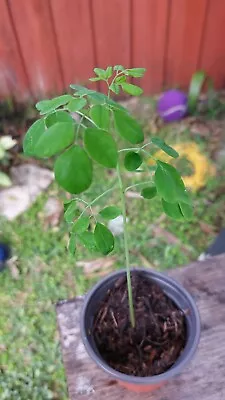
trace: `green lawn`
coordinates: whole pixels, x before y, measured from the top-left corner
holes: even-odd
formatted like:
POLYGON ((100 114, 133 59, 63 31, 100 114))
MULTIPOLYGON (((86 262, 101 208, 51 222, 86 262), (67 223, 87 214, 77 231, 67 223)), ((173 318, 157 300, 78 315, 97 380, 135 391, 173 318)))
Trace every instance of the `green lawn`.
MULTIPOLYGON (((13 222, 0 221, 0 234, 11 242, 15 259, 13 266, 1 273, 0 342, 0 400, 28 400, 67 399, 65 377, 61 358, 54 305, 58 300, 84 293, 98 277, 87 278, 77 266, 75 259, 67 253, 66 247, 68 236, 68 228, 63 218, 57 228, 46 227, 43 208, 49 196, 60 196, 63 200, 63 193, 59 192, 54 183, 45 194, 41 195, 30 210, 13 222)), ((221 184, 221 176, 210 181, 205 188, 193 196, 195 212, 193 221, 182 224, 166 217, 161 219, 162 209, 157 199, 149 200, 129 198, 127 204, 128 210, 131 257, 132 265, 148 265, 159 270, 163 270, 187 263, 191 260, 195 260, 208 245, 216 233, 210 230, 211 226, 216 229, 223 224, 225 218, 224 207, 225 193, 217 194, 221 184), (156 234, 155 226, 162 230, 156 234), (168 233, 174 235, 172 240, 168 233), (209 228, 209 233, 204 232, 209 228)), ((88 202, 108 188, 115 177, 106 173, 100 166, 95 172, 98 178, 98 184, 92 187, 84 197, 88 202)), ((114 252, 116 259, 114 268, 124 267, 122 238, 118 236, 114 252)), ((88 260, 98 258, 99 254, 91 254, 79 244, 76 260, 88 260)), ((140 182, 138 174, 127 174, 125 178, 127 186, 140 182)), ((116 189, 109 195, 110 202, 119 205, 119 194, 116 189)), ((98 210, 106 201, 107 197, 95 204, 94 211, 98 210)))

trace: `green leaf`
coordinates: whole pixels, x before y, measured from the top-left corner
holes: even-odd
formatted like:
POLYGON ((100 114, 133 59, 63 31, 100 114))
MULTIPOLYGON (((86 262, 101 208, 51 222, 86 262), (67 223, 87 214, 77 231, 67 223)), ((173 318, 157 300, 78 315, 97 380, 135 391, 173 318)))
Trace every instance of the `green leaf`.
POLYGON ((67 191, 73 194, 77 194, 85 191, 91 185, 92 179, 92 163, 84 149, 77 146, 72 146, 59 156, 56 161, 54 166, 55 178, 59 185, 67 191))
POLYGON ((75 95, 77 95, 82 96, 87 95, 93 91, 83 86, 75 84, 70 84, 70 88, 76 91, 75 95))
POLYGON ((111 220, 114 219, 120 215, 121 215, 121 211, 118 207, 114 206, 110 206, 106 207, 102 210, 99 213, 101 217, 107 219, 107 220, 111 220))
POLYGON ((137 78, 139 77, 143 77, 144 73, 145 75, 146 69, 144 68, 133 68, 131 69, 126 69, 126 71, 125 71, 127 75, 133 77, 137 78))
POLYGON ((64 105, 68 103, 72 98, 72 96, 70 95, 63 95, 54 98, 50 100, 43 100, 37 103, 36 106, 37 110, 39 111, 41 115, 52 112, 53 111, 59 107, 64 105))
POLYGON ((87 231, 83 233, 78 235, 78 237, 80 241, 85 247, 91 251, 97 250, 95 241, 94 234, 95 233, 87 231))
POLYGON ((108 99, 107 97, 106 103, 109 107, 110 105, 110 108, 122 111, 126 113, 127 114, 128 114, 128 110, 120 104, 116 102, 111 99, 108 99))
POLYGON ((110 66, 108 66, 105 72, 106 79, 108 79, 112 76, 113 72, 113 68, 110 66))
POLYGON ((180 202, 179 205, 181 211, 183 215, 186 220, 191 220, 193 217, 193 209, 191 205, 184 203, 180 202))
POLYGON ((119 83, 123 83, 126 82, 126 78, 127 80, 126 76, 122 75, 123 76, 119 76, 115 78, 115 82, 119 84, 119 83))
POLYGON ((4 173, 0 171, 0 188, 1 186, 3 187, 7 187, 11 186, 12 183, 10 179, 7 174, 4 173))
POLYGON ((195 112, 197 105, 198 99, 202 89, 207 76, 205 72, 203 71, 196 71, 192 76, 190 83, 188 95, 188 109, 190 113, 191 113, 195 112))
POLYGON ((77 220, 74 224, 72 230, 73 233, 75 233, 79 234, 84 232, 88 229, 89 225, 89 217, 87 216, 82 216, 77 219, 77 220))
POLYGON ((125 83, 121 83, 121 88, 122 86, 123 91, 133 96, 140 96, 143 92, 143 90, 139 87, 135 85, 129 83, 123 82, 125 83))
POLYGON ((45 124, 43 119, 38 119, 40 120, 35 121, 28 130, 24 138, 23 143, 23 150, 26 156, 34 156, 35 154, 35 148, 38 141, 42 135, 45 131, 45 124))
POLYGON ((45 123, 47 128, 48 128, 53 125, 57 123, 58 122, 68 122, 72 124, 74 124, 74 120, 73 119, 68 113, 69 112, 61 111, 56 111, 48 115, 45 119, 45 123))
POLYGON ((166 201, 170 203, 177 203, 181 201, 185 203, 190 204, 190 197, 185 187, 181 177, 177 170, 171 165, 167 163, 161 161, 157 161, 157 168, 155 174, 155 184, 158 192, 161 197, 166 201))
POLYGON ((69 103, 67 107, 70 112, 75 112, 80 110, 87 104, 87 100, 84 98, 76 98, 72 99, 69 103))
POLYGON ((75 254, 76 250, 76 235, 74 234, 70 234, 70 236, 68 248, 70 254, 73 255, 75 254))
POLYGON ((118 156, 117 147, 115 142, 112 136, 107 132, 103 130, 96 128, 86 128, 84 135, 84 141, 85 147, 91 157, 100 164, 106 167, 111 168, 116 168, 118 160, 118 156))
POLYGON ((127 140, 131 143, 133 144, 137 144, 143 142, 144 138, 144 135, 142 130, 140 126, 135 119, 134 119, 129 115, 122 111, 115 109, 113 111, 115 123, 115 126, 117 131, 123 138, 127 140))
POLYGON ((142 159, 139 153, 138 153, 131 151, 125 155, 124 162, 124 164, 125 168, 129 171, 134 171, 139 168, 139 167, 142 163, 142 159))
POLYGON ((151 199, 155 197, 157 194, 157 190, 155 186, 151 186, 153 187, 147 187, 142 189, 141 194, 141 196, 147 199, 151 199))
POLYGON ((99 128, 104 129, 108 129, 109 125, 110 116, 110 112, 108 108, 107 109, 105 105, 99 105, 101 104, 91 107, 90 111, 90 115, 92 119, 99 128))
POLYGON ((164 140, 161 139, 157 137, 152 137, 151 139, 152 143, 162 150, 167 154, 172 157, 175 158, 179 157, 179 153, 174 149, 170 146, 165 143, 164 140))
POLYGON ((36 157, 45 158, 50 157, 60 152, 73 143, 75 136, 74 130, 74 126, 72 123, 64 122, 58 122, 52 126, 44 131, 44 132, 40 137, 35 146, 34 152, 36 157))
POLYGON ((94 78, 89 78, 89 81, 96 82, 96 81, 100 81, 102 79, 99 77, 92 77, 94 78))
POLYGON ((92 101, 93 104, 104 104, 108 101, 108 97, 102 93, 100 93, 96 91, 90 91, 87 96, 88 96, 89 100, 92 101))
POLYGON ((113 67, 114 71, 123 71, 126 69, 121 65, 116 65, 113 67))
POLYGON ((69 223, 73 221, 76 215, 77 205, 75 200, 73 200, 67 205, 66 203, 66 210, 64 214, 64 217, 65 221, 69 223))
POLYGON ((94 72, 95 72, 97 76, 104 80, 107 79, 107 74, 105 70, 100 68, 94 68, 94 72))
POLYGON ((168 202, 163 199, 162 200, 162 204, 164 212, 170 217, 176 220, 184 220, 184 218, 178 203, 172 203, 168 202))
POLYGON ((109 87, 109 89, 113 92, 118 95, 120 92, 120 88, 118 84, 114 83, 112 83, 109 87))
POLYGON ((95 228, 94 235, 95 242, 98 249, 102 254, 106 255, 110 253, 113 250, 114 246, 114 237, 110 230, 104 225, 100 223, 97 223, 95 228))

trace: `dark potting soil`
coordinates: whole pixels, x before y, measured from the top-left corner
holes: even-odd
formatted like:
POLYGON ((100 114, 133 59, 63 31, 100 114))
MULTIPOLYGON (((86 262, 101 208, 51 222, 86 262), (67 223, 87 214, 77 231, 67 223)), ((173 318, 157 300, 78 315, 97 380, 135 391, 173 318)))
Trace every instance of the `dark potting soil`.
POLYGON ((95 341, 100 353, 105 360, 112 368, 128 375, 140 376, 143 377, 155 375, 162 373, 169 369, 175 362, 185 346, 186 338, 186 332, 185 315, 163 291, 157 284, 144 278, 134 272, 132 275, 132 286, 135 310, 136 324, 134 330, 131 326, 129 318, 129 314, 126 277, 119 278, 112 289, 108 290, 107 294, 98 311, 95 317, 93 331, 95 341))

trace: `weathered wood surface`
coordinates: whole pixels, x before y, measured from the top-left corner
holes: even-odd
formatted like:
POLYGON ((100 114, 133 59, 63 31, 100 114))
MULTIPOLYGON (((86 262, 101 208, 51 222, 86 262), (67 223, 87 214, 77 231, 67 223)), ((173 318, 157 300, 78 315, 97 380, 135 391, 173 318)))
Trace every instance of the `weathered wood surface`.
POLYGON ((64 363, 66 371, 69 394, 71 400, 92 400, 113 399, 136 400, 141 399, 148 400, 225 400, 225 255, 221 256, 214 257, 203 262, 197 262, 185 267, 170 271, 169 275, 175 278, 183 284, 195 298, 200 311, 202 326, 202 333, 198 351, 194 359, 182 374, 168 383, 163 387, 152 393, 142 394, 133 393, 121 388, 96 366, 89 358, 80 339, 79 325, 80 311, 83 301, 81 297, 70 301, 61 302, 57 306, 57 315, 64 363))

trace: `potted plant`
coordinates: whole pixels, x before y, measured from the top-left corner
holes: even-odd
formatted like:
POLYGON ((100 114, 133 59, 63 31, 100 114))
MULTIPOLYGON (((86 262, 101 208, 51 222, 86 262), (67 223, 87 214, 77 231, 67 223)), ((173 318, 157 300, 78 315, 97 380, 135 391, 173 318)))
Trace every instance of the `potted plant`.
POLYGON ((114 249, 114 236, 103 221, 113 219, 122 214, 123 222, 124 249, 126 269, 114 273, 97 284, 86 297, 82 313, 81 332, 84 343, 89 354, 98 365, 128 388, 137 391, 147 391, 156 387, 181 371, 196 351, 200 334, 200 321, 196 306, 191 297, 181 285, 165 275, 146 269, 130 267, 125 189, 123 181, 123 170, 142 172, 149 177, 136 185, 141 188, 141 194, 147 202, 157 195, 165 213, 170 217, 181 221, 192 217, 191 199, 177 170, 171 165, 154 158, 154 147, 159 148, 173 158, 180 156, 175 150, 158 137, 148 138, 145 142, 142 128, 126 109, 112 99, 111 95, 118 95, 121 91, 138 97, 142 92, 141 88, 129 82, 129 78, 138 78, 143 76, 145 68, 126 69, 120 65, 104 69, 94 68, 95 76, 90 81, 104 81, 108 89, 108 96, 78 85, 70 85, 73 93, 38 102, 36 106, 42 117, 31 126, 24 139, 24 151, 26 155, 41 158, 55 157, 54 165, 55 179, 62 188, 74 195, 65 205, 65 218, 69 223, 70 233, 69 250, 73 255, 76 250, 76 242, 79 241, 90 249, 96 249, 106 256, 114 249), (78 196, 90 188, 93 178, 93 163, 97 163, 106 168, 115 170, 118 182, 89 203, 78 196), (98 200, 117 188, 121 193, 121 207, 110 204, 94 215, 92 207, 98 200), (150 170, 148 164, 149 156, 155 161, 154 171, 150 170), (77 219, 77 207, 78 203, 83 203, 84 208, 77 219), (124 147, 118 148, 121 142, 129 143, 124 147))

